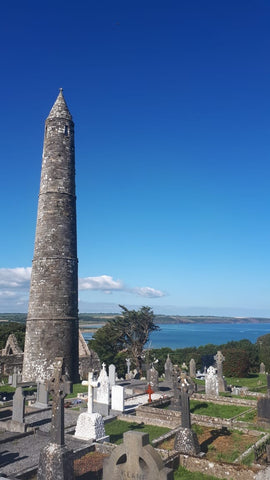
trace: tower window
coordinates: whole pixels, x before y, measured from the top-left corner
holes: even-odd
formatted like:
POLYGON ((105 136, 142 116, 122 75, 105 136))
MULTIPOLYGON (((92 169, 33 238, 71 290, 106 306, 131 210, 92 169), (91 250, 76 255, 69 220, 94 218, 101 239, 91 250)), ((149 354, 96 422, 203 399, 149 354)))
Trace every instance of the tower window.
POLYGON ((66 124, 64 134, 66 136, 68 136, 69 132, 68 131, 68 127, 66 124))

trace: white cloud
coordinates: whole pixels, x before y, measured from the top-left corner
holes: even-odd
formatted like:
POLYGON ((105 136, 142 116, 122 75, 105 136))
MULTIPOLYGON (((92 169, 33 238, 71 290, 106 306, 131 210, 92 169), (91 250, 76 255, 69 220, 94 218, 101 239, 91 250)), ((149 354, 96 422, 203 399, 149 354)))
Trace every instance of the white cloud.
POLYGON ((17 268, 0 268, 0 288, 25 288, 29 286, 31 275, 31 267, 19 267, 17 268))
POLYGON ((110 276, 106 275, 102 275, 98 277, 87 277, 79 279, 79 290, 97 290, 102 291, 106 293, 111 293, 111 291, 116 290, 120 291, 124 289, 123 284, 120 280, 115 280, 110 276))
POLYGON ((166 294, 160 290, 157 290, 151 287, 138 287, 133 289, 133 292, 140 296, 150 298, 159 298, 165 296, 166 296, 166 294))
MULTIPOLYGON (((4 312, 13 311, 26 311, 30 286, 31 272, 31 267, 19 267, 17 268, 0 268, 0 311, 4 312)), ((102 275, 100 276, 79 278, 79 291, 98 291, 107 294, 112 294, 115 292, 121 292, 148 298, 159 298, 165 296, 166 294, 160 290, 157 290, 151 287, 139 287, 131 288, 127 286, 120 280, 115 280, 112 276, 106 275, 102 275)))

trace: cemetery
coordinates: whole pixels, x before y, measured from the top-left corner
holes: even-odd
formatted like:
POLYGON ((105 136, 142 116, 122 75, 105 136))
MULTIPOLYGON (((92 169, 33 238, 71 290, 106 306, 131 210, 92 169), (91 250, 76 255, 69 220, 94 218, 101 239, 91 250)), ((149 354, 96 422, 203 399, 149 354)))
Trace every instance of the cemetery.
POLYGON ((76 385, 72 394, 70 383, 65 376, 61 358, 56 359, 54 379, 46 384, 37 384, 34 396, 28 384, 21 382, 20 374, 14 373, 9 379, 15 393, 11 401, 2 403, 0 414, 0 474, 5 478, 45 479, 56 478, 56 472, 60 469, 59 478, 91 479, 126 478, 132 473, 139 478, 178 478, 178 474, 186 468, 191 472, 201 472, 216 478, 245 479, 266 479, 270 471, 269 460, 270 429, 269 406, 270 378, 266 373, 267 385, 267 394, 261 394, 245 389, 241 392, 228 391, 225 381, 219 383, 218 378, 223 373, 214 366, 207 368, 204 382, 195 380, 178 366, 173 366, 168 357, 164 366, 164 374, 160 379, 152 364, 145 378, 137 379, 131 370, 128 362, 125 378, 119 379, 114 365, 107 366, 103 363, 97 375, 90 371, 87 379, 76 385), (148 463, 155 466, 155 476, 145 476, 149 470, 148 463), (134 455, 137 450, 140 463, 144 468, 134 465, 134 455), (62 469, 69 470, 63 476, 62 469))

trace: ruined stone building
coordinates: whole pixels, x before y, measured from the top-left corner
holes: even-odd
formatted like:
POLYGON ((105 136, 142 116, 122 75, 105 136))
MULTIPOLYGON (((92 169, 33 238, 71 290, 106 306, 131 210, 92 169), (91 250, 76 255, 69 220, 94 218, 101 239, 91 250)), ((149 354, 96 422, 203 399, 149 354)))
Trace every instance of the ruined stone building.
POLYGON ((43 381, 51 377, 53 373, 53 364, 55 357, 63 357, 66 371, 71 381, 78 381, 78 271, 76 221, 75 170, 74 131, 74 124, 61 90, 52 108, 46 121, 37 220, 34 253, 32 270, 28 314, 27 318, 23 368, 23 381, 43 381))
POLYGON ((14 371, 14 370, 21 371, 22 369, 23 357, 23 353, 21 349, 18 344, 17 338, 14 334, 10 334, 6 342, 5 348, 0 351, 0 374, 3 376, 7 375, 11 375, 14 371))

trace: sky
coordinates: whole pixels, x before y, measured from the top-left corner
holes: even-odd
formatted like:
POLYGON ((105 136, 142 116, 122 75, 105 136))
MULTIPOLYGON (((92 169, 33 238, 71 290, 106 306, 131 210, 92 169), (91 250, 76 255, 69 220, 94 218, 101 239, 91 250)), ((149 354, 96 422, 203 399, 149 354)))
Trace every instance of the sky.
POLYGON ((69 0, 40 2, 15 0, 1 5, 0 30, 1 74, 0 79, 0 140, 1 162, 0 191, 1 212, 0 263, 0 312, 26 312, 28 299, 34 243, 44 130, 44 123, 61 87, 75 123, 76 176, 80 312, 113 312, 119 310, 118 303, 135 309, 147 304, 157 313, 187 315, 270 316, 270 226, 269 222, 270 126, 270 4, 268 0, 227 0, 105 1, 79 0, 75 3, 69 0))

